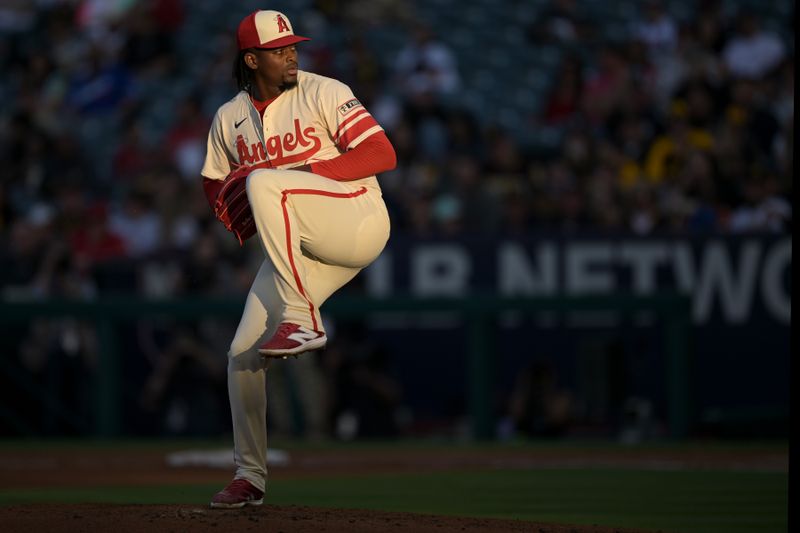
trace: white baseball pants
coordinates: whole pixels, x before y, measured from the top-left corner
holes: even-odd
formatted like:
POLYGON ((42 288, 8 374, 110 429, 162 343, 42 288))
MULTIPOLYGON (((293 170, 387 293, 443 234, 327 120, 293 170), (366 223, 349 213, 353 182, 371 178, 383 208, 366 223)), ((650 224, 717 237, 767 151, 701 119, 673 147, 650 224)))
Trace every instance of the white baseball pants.
POLYGON ((247 178, 247 194, 255 218, 258 236, 266 255, 247 297, 243 313, 228 354, 228 385, 233 423, 236 477, 246 479, 259 489, 264 490, 267 473, 266 462, 266 361, 257 351, 258 347, 272 336, 281 322, 288 321, 323 332, 319 308, 327 298, 378 257, 388 240, 390 228, 389 219, 379 186, 374 178, 342 183, 306 171, 270 170, 256 170, 247 178))

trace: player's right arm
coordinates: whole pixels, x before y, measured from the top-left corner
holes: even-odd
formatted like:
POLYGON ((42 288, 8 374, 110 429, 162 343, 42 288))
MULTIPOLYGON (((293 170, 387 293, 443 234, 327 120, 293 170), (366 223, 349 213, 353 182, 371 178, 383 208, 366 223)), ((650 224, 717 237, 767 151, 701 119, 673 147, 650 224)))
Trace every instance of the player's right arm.
POLYGON ((396 165, 396 153, 383 129, 356 97, 347 85, 336 80, 328 79, 320 85, 317 101, 322 121, 339 152, 337 156, 324 160, 311 161, 307 168, 299 168, 339 181, 352 181, 372 176, 393 169, 396 165))
POLYGON ((394 169, 396 165, 396 154, 386 134, 382 130, 371 134, 355 147, 331 159, 327 160, 314 162, 308 165, 311 172, 339 181, 350 181, 364 178, 394 169))

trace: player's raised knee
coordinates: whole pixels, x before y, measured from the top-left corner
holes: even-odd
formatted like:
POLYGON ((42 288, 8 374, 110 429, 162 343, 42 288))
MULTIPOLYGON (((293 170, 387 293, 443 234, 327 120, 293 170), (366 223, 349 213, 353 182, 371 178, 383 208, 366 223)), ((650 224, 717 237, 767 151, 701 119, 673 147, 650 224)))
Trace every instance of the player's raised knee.
POLYGON ((280 193, 288 187, 292 185, 292 172, 274 169, 260 169, 251 173, 247 179, 247 188, 248 194, 252 202, 253 193, 280 193))
POLYGON ((267 203, 277 194, 277 190, 271 175, 273 171, 269 170, 256 170, 248 176, 246 184, 247 195, 252 209, 257 210, 262 204, 267 203))
POLYGON ((252 191, 251 190, 259 189, 269 184, 269 176, 272 171, 268 169, 256 169, 248 175, 246 183, 248 194, 252 191))

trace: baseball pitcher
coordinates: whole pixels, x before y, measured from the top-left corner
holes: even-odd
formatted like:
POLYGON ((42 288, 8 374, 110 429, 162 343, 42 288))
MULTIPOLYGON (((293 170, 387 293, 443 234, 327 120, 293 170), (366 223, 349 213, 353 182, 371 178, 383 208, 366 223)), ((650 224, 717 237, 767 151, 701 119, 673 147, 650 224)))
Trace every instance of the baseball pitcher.
POLYGON ((217 218, 242 242, 255 235, 266 255, 247 297, 243 313, 228 354, 228 385, 233 423, 236 470, 234 480, 211 500, 212 508, 235 508, 262 503, 266 480, 266 409, 265 374, 268 360, 322 348, 328 340, 318 311, 325 300, 379 256, 389 237, 390 223, 375 174, 395 168, 395 152, 383 130, 344 83, 299 69, 296 44, 309 38, 295 35, 288 17, 278 11, 262 10, 247 15, 239 25, 237 35, 238 52, 233 73, 240 92, 216 112, 208 137, 207 156, 202 170, 204 189, 217 218))

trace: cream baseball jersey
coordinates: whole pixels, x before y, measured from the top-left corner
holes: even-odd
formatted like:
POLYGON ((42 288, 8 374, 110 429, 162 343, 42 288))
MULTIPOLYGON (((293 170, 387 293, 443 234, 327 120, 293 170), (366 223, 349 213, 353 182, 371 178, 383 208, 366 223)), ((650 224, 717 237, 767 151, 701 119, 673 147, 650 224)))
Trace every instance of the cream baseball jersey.
MULTIPOLYGON (((383 130, 361 103, 357 100, 348 86, 336 80, 304 71, 299 71, 297 85, 278 96, 265 110, 263 120, 252 103, 247 92, 241 91, 231 100, 220 107, 215 116, 208 137, 206 161, 201 172, 206 178, 222 180, 235 168, 253 166, 269 160, 273 168, 288 168, 333 158, 357 145, 372 134, 383 130)), ((375 175, 363 179, 377 182, 375 175)))

